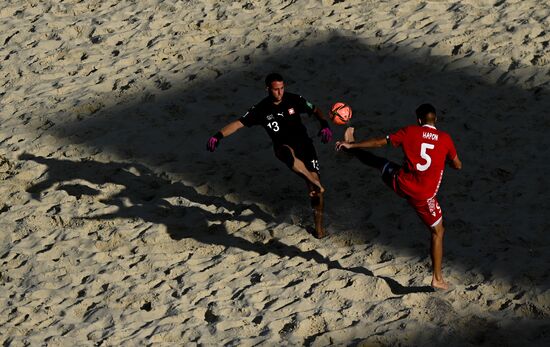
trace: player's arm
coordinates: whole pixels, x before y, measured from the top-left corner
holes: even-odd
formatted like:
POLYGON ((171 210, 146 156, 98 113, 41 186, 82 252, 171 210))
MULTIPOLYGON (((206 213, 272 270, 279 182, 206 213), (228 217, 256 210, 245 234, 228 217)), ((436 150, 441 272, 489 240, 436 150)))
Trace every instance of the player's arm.
POLYGON ((333 136, 331 129, 327 120, 324 116, 322 111, 317 107, 315 107, 313 111, 313 114, 319 122, 320 124, 320 130, 318 135, 321 136, 321 140, 323 143, 327 143, 331 141, 333 136))
POLYGON ((328 121, 327 120, 324 116, 323 113, 320 108, 316 107, 315 107, 313 111, 313 114, 320 123, 322 127, 324 123, 328 121))
POLYGON ((460 170, 462 169, 462 163, 457 154, 451 162, 450 161, 450 166, 455 169, 460 170))
POLYGON ((211 152, 215 151, 216 148, 221 140, 222 139, 234 133, 245 126, 240 120, 236 120, 231 122, 225 126, 208 140, 207 145, 207 150, 211 152))
POLYGON ((222 133, 223 137, 226 137, 232 134, 238 130, 244 127, 244 125, 240 120, 236 120, 232 122, 223 127, 220 131, 222 133))
POLYGON ((338 141, 336 144, 336 150, 340 150, 344 148, 346 149, 361 148, 377 148, 382 147, 388 144, 388 140, 387 137, 374 137, 360 142, 350 143, 343 141, 338 141))
POLYGON ((317 120, 319 121, 320 125, 320 129, 317 135, 321 137, 321 142, 326 143, 332 140, 333 135, 328 122, 325 118, 322 111, 311 103, 301 96, 298 96, 297 104, 301 112, 305 112, 310 115, 314 115, 317 120))
POLYGON ((462 169, 462 163, 458 156, 454 143, 449 136, 450 144, 449 151, 447 155, 447 159, 449 163, 449 164, 453 169, 460 170, 462 169))

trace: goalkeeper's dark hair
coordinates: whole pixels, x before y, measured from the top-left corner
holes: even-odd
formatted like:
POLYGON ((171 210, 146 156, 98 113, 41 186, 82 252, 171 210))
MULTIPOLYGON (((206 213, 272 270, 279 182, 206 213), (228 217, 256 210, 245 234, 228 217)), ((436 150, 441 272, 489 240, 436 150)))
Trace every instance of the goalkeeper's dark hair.
POLYGON ((271 73, 267 75, 265 79, 265 85, 268 87, 270 87, 272 82, 276 81, 283 82, 284 82, 283 76, 278 73, 271 73))

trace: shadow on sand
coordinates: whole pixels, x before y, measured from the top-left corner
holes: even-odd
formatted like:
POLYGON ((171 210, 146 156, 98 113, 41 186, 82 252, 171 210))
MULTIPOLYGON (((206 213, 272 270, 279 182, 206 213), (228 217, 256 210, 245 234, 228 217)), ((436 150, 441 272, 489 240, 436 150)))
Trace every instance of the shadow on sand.
POLYGON ((273 218, 253 205, 233 204, 221 198, 205 196, 197 193, 194 189, 179 182, 173 182, 154 173, 146 167, 140 164, 104 163, 89 160, 78 162, 40 157, 29 154, 22 154, 19 159, 39 163, 47 166, 47 178, 31 186, 27 190, 36 199, 40 199, 41 193, 54 187, 78 198, 84 195, 96 196, 102 193, 83 184, 65 183, 77 180, 83 180, 95 185, 115 184, 124 188, 106 199, 98 200, 104 204, 117 207, 116 212, 80 218, 98 220, 107 220, 119 218, 132 219, 139 218, 151 223, 166 225, 170 237, 175 240, 190 238, 202 243, 236 248, 257 253, 261 255, 271 253, 280 257, 300 257, 306 260, 312 260, 320 264, 324 264, 330 269, 339 269, 382 279, 387 283, 394 295, 434 291, 430 286, 418 286, 405 287, 387 276, 376 276, 365 267, 344 268, 338 261, 329 260, 314 250, 304 251, 295 246, 285 244, 275 239, 271 239, 266 243, 250 241, 227 232, 223 225, 216 224, 209 227, 207 221, 221 221, 232 220, 248 222, 260 217, 269 223, 273 218), (165 198, 180 197, 196 204, 217 206, 231 212, 212 212, 196 206, 182 206, 170 204, 165 198), (240 215, 246 209, 253 210, 253 215, 240 215))

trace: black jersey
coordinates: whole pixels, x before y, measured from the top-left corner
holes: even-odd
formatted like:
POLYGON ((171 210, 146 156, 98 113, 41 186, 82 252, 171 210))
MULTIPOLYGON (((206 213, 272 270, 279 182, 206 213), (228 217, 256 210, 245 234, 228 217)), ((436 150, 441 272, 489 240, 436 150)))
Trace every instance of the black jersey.
POLYGON ((275 145, 282 144, 292 144, 304 141, 311 141, 308 135, 307 130, 301 121, 300 114, 302 113, 313 114, 315 106, 299 95, 285 92, 282 101, 277 105, 273 104, 272 99, 268 96, 254 106, 243 116, 239 119, 245 126, 250 127, 256 125, 261 125, 269 135, 275 145))

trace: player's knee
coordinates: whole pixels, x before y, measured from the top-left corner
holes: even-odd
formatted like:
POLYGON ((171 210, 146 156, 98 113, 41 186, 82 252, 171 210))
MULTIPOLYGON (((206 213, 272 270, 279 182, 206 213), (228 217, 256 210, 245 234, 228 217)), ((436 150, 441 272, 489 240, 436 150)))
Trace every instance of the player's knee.
POLYGON ((432 234, 437 237, 443 237, 445 229, 444 228, 442 222, 440 222, 440 223, 431 228, 432 234))

